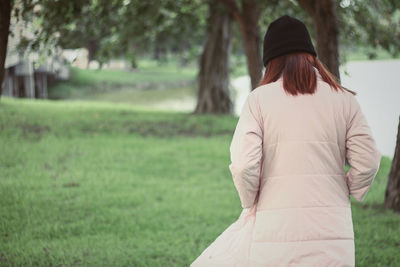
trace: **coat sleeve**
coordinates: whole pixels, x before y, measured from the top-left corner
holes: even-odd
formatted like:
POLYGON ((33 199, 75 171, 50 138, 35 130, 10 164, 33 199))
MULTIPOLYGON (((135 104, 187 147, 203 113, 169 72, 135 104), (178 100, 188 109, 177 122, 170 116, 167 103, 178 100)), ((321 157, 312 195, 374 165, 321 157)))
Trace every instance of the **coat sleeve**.
POLYGON ((256 201, 256 197, 258 193, 260 181, 259 180, 262 158, 262 145, 263 135, 262 118, 257 104, 252 93, 250 93, 247 98, 243 107, 237 124, 235 129, 230 147, 231 163, 229 166, 232 176, 234 184, 237 190, 243 208, 251 208, 256 201))
POLYGON ((378 150, 370 128, 362 111, 359 104, 354 95, 350 95, 350 109, 346 135, 346 156, 350 165, 350 169, 346 174, 346 178, 350 193, 357 201, 362 202, 366 195, 378 171, 380 164, 381 154, 378 150))

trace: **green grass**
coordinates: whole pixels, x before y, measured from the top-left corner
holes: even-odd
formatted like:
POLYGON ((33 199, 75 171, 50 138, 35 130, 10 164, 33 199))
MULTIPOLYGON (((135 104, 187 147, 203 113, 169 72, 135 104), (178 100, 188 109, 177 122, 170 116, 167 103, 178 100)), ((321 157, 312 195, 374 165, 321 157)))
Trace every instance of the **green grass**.
MULTIPOLYGON (((3 98, 0 103, 0 202, 0 266, 187 266, 224 230, 237 219, 241 211, 240 203, 229 172, 229 146, 237 118, 230 116, 193 115, 175 112, 154 112, 123 105, 78 101, 74 102, 62 101, 58 102, 19 100, 3 98)), ((357 266, 394 266, 399 262, 400 232, 400 215, 382 209, 383 197, 391 161, 384 156, 377 178, 363 203, 354 203, 352 208, 356 239, 356 256, 357 266)))
MULTIPOLYGON (((172 58, 167 62, 160 63, 154 60, 143 58, 138 61, 138 69, 129 71, 121 70, 109 70, 105 69, 99 70, 79 69, 74 67, 70 67, 71 75, 69 80, 58 82, 50 87, 49 92, 49 98, 53 99, 90 100, 132 104, 135 105, 145 105, 159 102, 165 100, 175 100, 188 97, 193 98, 195 97, 197 90, 196 78, 198 73, 197 62, 192 62, 187 66, 181 67, 176 59, 172 58)), ((242 56, 235 56, 233 55, 231 59, 231 79, 247 74, 247 67, 245 58, 242 56)))
POLYGON ((190 97, 195 98, 196 93, 194 87, 177 87, 177 88, 150 90, 132 90, 126 89, 120 90, 113 92, 105 92, 96 94, 92 96, 86 100, 104 101, 116 103, 128 103, 136 106, 151 105, 157 103, 161 101, 170 99, 173 100, 180 100, 186 97, 190 97))
POLYGON ((158 98, 158 101, 166 99, 174 99, 178 96, 182 97, 189 96, 193 96, 195 89, 195 81, 197 69, 191 65, 184 67, 180 67, 176 61, 172 60, 169 62, 160 64, 153 60, 143 59, 138 62, 138 69, 129 71, 104 69, 100 70, 80 69, 73 67, 70 68, 70 80, 58 82, 49 88, 49 97, 53 99, 72 99, 97 100, 135 104, 140 104, 147 103, 148 98, 153 99, 158 98), (166 93, 158 93, 161 91, 166 91, 166 93))
POLYGON ((175 61, 171 60, 171 62, 163 63, 158 63, 157 61, 149 60, 140 60, 138 63, 138 68, 130 71, 116 70, 105 69, 99 70, 95 70, 72 68, 73 77, 72 81, 77 84, 96 84, 105 82, 117 84, 134 84, 148 82, 167 82, 181 80, 189 80, 194 78, 197 73, 197 69, 193 66, 181 67, 175 61))

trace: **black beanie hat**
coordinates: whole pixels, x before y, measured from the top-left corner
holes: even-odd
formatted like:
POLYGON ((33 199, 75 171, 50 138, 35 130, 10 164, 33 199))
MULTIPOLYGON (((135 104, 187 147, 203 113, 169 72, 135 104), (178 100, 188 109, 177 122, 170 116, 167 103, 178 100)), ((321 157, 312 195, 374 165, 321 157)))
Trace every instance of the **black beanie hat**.
POLYGON ((263 57, 263 61, 264 67, 272 59, 278 56, 292 52, 301 52, 299 51, 307 52, 315 56, 317 56, 316 52, 313 45, 308 31, 304 23, 297 19, 291 17, 287 15, 284 15, 271 23, 268 28, 264 38, 263 57))

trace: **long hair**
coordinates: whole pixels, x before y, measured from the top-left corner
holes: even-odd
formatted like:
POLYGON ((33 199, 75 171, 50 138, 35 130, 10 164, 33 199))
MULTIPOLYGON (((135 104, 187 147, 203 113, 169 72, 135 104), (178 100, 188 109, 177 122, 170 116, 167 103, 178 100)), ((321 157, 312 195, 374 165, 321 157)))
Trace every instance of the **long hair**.
POLYGON ((355 95, 357 93, 340 85, 338 81, 316 57, 308 53, 302 52, 296 52, 287 54, 274 58, 267 63, 264 75, 258 86, 260 86, 277 81, 283 74, 283 87, 286 92, 291 95, 304 94, 312 94, 315 92, 317 83, 317 76, 315 72, 314 67, 318 70, 323 80, 330 85, 332 89, 336 91, 341 90, 346 90, 355 95))

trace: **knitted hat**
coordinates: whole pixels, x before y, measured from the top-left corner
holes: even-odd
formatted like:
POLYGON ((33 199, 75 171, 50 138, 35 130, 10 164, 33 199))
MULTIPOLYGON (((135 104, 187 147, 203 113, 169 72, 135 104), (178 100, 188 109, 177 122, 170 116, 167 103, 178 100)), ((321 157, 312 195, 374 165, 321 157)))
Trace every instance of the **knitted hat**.
POLYGON ((263 63, 265 67, 269 61, 274 58, 281 55, 293 52, 307 52, 315 56, 317 56, 316 52, 313 45, 308 31, 304 23, 297 19, 291 17, 287 15, 284 15, 271 23, 268 28, 264 38, 263 57, 263 63))

